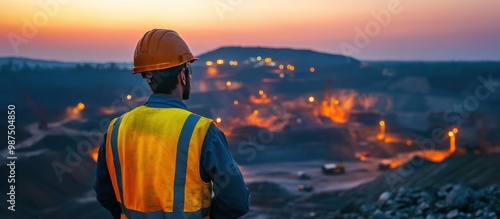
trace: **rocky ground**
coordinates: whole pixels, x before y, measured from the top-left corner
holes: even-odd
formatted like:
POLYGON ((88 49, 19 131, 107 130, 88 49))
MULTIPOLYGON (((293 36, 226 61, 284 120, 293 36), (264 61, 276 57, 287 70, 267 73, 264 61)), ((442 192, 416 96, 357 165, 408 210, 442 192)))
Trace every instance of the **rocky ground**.
POLYGON ((500 217, 500 185, 494 185, 481 189, 475 189, 471 187, 460 184, 448 184, 439 188, 401 188, 396 192, 386 192, 382 193, 377 202, 368 202, 360 206, 359 212, 343 213, 340 211, 328 212, 323 211, 295 214, 290 217, 295 218, 351 218, 360 219, 364 218, 383 219, 387 218, 394 219, 410 218, 425 219, 441 219, 478 218, 491 219, 500 217))

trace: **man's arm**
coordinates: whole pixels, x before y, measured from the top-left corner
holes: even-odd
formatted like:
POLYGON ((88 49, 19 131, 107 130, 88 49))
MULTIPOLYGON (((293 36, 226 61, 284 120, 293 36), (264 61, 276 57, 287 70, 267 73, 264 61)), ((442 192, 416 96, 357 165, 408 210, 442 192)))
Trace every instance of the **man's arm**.
POLYGON ((106 154, 105 150, 106 146, 106 135, 105 133, 103 142, 100 147, 98 154, 96 169, 96 181, 94 185, 94 189, 96 193, 96 197, 100 204, 109 211, 110 211, 114 218, 119 219, 121 214, 121 209, 115 195, 110 176, 107 166, 106 161, 106 154))
POLYGON ((223 133, 218 128, 213 125, 211 125, 208 131, 203 144, 201 160, 201 176, 203 180, 207 182, 212 181, 215 196, 212 201, 210 212, 210 218, 216 219, 235 218, 241 217, 249 211, 250 199, 249 191, 244 182, 242 175, 229 150, 227 141, 223 133))

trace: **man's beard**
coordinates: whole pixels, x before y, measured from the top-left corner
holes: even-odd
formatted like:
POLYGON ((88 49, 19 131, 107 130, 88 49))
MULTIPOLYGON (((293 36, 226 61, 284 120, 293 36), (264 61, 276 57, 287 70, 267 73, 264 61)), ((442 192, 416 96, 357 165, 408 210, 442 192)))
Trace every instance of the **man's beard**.
POLYGON ((186 83, 187 84, 183 87, 183 91, 182 96, 183 100, 188 100, 190 96, 190 79, 187 78, 186 83))

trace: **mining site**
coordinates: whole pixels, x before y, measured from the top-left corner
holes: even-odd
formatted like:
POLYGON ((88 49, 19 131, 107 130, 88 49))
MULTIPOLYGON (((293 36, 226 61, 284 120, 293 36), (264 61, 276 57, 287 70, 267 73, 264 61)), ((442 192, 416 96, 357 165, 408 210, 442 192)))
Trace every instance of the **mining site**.
MULTIPOLYGON (((193 63, 191 98, 185 104, 195 113, 213 119, 225 134, 232 154, 239 166, 252 196, 250 212, 242 218, 249 219, 280 218, 420 218, 424 219, 457 218, 500 218, 500 62, 449 62, 361 61, 351 57, 305 50, 256 47, 222 47, 199 56, 199 61, 193 63)), ((134 77, 130 74, 131 63, 75 63, 16 58, 0 58, 0 105, 16 104, 16 211, 19 218, 113 218, 97 202, 93 188, 97 153, 110 120, 144 103, 152 92, 140 76, 134 77)), ((7 148, 2 147, 1 173, 8 176, 7 148)), ((0 218, 8 218, 8 202, 1 201, 0 218)), ((8 201, 8 188, 3 185, 0 197, 8 201)), ((0 132, 7 133, 7 126, 1 125, 0 132)), ((7 109, 2 108, 0 113, 5 116, 7 109)))

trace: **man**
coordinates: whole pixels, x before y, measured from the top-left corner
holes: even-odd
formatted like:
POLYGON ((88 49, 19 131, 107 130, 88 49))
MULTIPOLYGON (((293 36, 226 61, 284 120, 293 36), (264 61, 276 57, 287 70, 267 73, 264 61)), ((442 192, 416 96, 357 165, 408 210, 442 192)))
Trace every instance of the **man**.
POLYGON ((103 207, 110 211, 114 218, 216 218, 237 218, 247 213, 249 209, 250 196, 242 176, 229 151, 225 136, 217 127, 216 123, 210 119, 191 113, 182 101, 188 99, 190 94, 191 72, 190 63, 196 61, 183 39, 175 31, 155 29, 146 33, 138 43, 135 51, 133 74, 141 73, 150 86, 153 92, 146 103, 111 121, 99 151, 94 189, 97 195, 97 199, 103 207))

